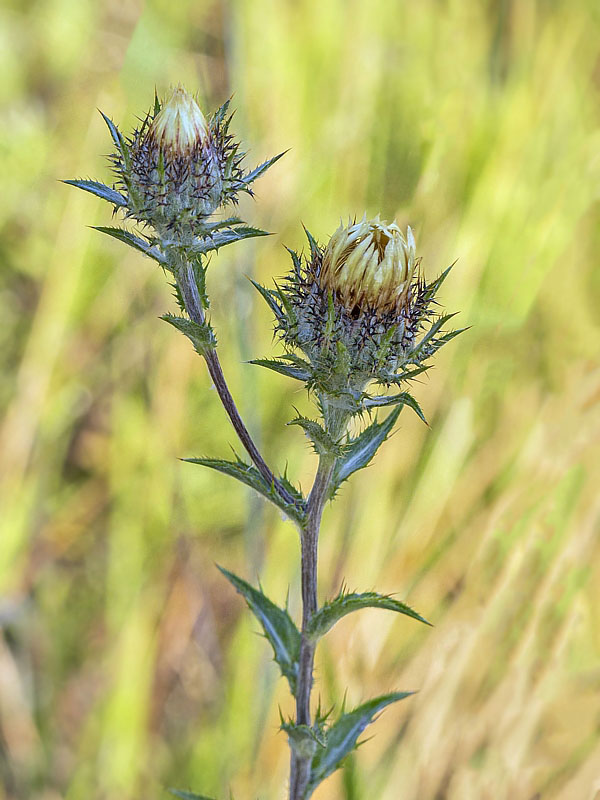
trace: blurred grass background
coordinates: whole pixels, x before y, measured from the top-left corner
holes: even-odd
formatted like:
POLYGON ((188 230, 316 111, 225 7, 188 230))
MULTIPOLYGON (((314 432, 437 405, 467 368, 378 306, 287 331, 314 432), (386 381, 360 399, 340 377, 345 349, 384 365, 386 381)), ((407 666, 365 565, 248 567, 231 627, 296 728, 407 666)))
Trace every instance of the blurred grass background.
POLYGON ((278 704, 286 714, 292 706, 253 619, 213 565, 218 561, 249 580, 260 578, 267 594, 298 612, 298 544, 294 529, 241 487, 176 459, 191 455, 227 456, 234 439, 200 361, 182 338, 156 318, 173 304, 163 276, 150 261, 85 227, 110 223, 109 207, 56 181, 62 177, 108 178, 109 139, 97 106, 128 129, 168 84, 182 81, 212 108, 234 93, 235 129, 250 148, 250 166, 290 146, 291 150, 257 185, 257 202, 243 205, 244 217, 277 235, 223 250, 208 271, 214 322, 231 388, 269 459, 307 487, 315 462, 297 430, 283 426, 307 399, 284 379, 244 364, 247 358, 273 354, 269 317, 244 275, 268 282, 288 269, 282 243, 302 247, 301 220, 322 240, 348 215, 379 212, 413 226, 429 277, 459 258, 441 298, 472 329, 442 351, 433 373, 416 391, 432 428, 403 413, 400 430, 325 516, 320 595, 332 595, 344 579, 352 589, 394 592, 436 623, 432 630, 386 612, 366 611, 339 622, 319 651, 317 690, 326 702, 355 704, 387 689, 420 689, 419 695, 389 710, 372 729, 376 737, 314 795, 317 800, 531 800, 600 798, 600 553, 599 180, 600 6, 593 0, 278 0, 151 0, 5 0, 0 7, 0 146, 4 178, 0 204, 0 478, 0 796, 7 800, 155 800, 171 785, 220 797, 283 799, 288 766, 287 741, 278 731, 278 704))

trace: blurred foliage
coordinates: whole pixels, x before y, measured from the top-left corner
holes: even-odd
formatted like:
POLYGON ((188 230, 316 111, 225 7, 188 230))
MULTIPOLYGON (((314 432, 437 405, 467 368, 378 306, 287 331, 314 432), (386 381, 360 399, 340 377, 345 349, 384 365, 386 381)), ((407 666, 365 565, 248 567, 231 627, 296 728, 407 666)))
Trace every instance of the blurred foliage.
POLYGON ((231 387, 270 461, 307 486, 315 462, 298 429, 283 426, 307 401, 288 380, 243 362, 274 354, 268 314, 244 274, 267 283, 288 268, 282 243, 302 247, 301 220, 324 240, 346 216, 381 213, 413 227, 429 277, 459 258, 441 298, 472 329, 441 353, 437 367, 416 393, 432 428, 407 414, 371 468, 353 478, 325 519, 320 594, 332 597, 345 580, 350 590, 394 592, 436 624, 433 630, 391 613, 369 609, 340 621, 319 650, 317 688, 326 706, 347 694, 350 707, 395 688, 421 690, 375 724, 376 739, 316 792, 317 800, 335 797, 419 800, 593 798, 598 788, 600 656, 599 464, 600 424, 599 312, 600 8, 594 0, 278 0, 148 0, 5 0, 0 9, 2 195, 0 199, 0 357, 5 378, 0 385, 0 797, 7 800, 155 800, 171 785, 218 797, 283 798, 289 757, 276 706, 291 712, 286 686, 241 599, 215 568, 215 560, 254 582, 258 575, 270 597, 298 613, 298 543, 293 528, 228 478, 177 461, 184 456, 227 457, 233 438, 198 356, 157 317, 174 305, 163 276, 152 262, 85 227, 110 224, 104 203, 56 182, 68 176, 106 178, 109 143, 97 106, 128 128, 168 84, 182 81, 214 108, 233 92, 236 129, 251 150, 252 164, 291 146, 291 151, 257 186, 257 202, 243 207, 243 217, 277 235, 222 252, 208 270, 214 323, 231 387))

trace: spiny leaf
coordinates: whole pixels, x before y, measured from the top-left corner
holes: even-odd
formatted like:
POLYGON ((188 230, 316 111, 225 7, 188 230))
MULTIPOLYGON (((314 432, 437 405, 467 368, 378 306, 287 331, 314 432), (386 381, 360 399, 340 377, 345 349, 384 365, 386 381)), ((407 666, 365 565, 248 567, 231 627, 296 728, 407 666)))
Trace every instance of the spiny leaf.
POLYGON ((231 227, 239 225, 243 225, 243 219, 236 217, 230 217, 225 219, 212 222, 206 222, 202 223, 201 231, 207 235, 215 231, 225 227, 231 227))
POLYGON ((199 355, 204 355, 207 351, 215 348, 217 343, 214 333, 210 325, 206 322, 201 325, 189 319, 175 316, 167 313, 159 318, 173 326, 190 339, 196 351, 199 355))
POLYGON ((214 800, 206 796, 184 791, 171 788, 169 792, 182 800, 214 800))
POLYGON ((425 294, 423 300, 424 304, 429 303, 434 297, 454 266, 455 266, 456 261, 448 267, 433 281, 425 287, 425 294))
POLYGON ((245 175, 242 180, 245 185, 248 185, 252 183, 261 176, 275 163, 289 151, 286 150, 279 154, 264 162, 245 175))
POLYGON ((415 363, 422 359, 426 359, 435 351, 430 351, 430 347, 435 345, 434 337, 447 322, 457 314, 452 312, 437 319, 431 326, 409 354, 410 360, 415 363))
POLYGON ((423 350, 419 353, 419 357, 423 357, 429 360, 442 347, 454 338, 470 328, 466 327, 449 331, 440 336, 431 339, 423 350))
POLYGON ((211 122, 217 126, 221 124, 225 118, 231 101, 231 99, 228 99, 214 112, 211 118, 211 122))
POLYGON ((326 741, 322 732, 317 725, 315 728, 305 724, 298 724, 291 720, 286 723, 283 719, 279 728, 288 735, 290 749, 297 755, 310 761, 313 757, 318 746, 322 747, 326 747, 326 741))
POLYGON ((274 281, 276 288, 276 293, 283 307, 287 316, 288 325, 295 325, 297 322, 297 318, 296 314, 288 297, 287 296, 285 291, 278 286, 276 281, 274 281))
POLYGON ((381 424, 376 420, 372 423, 357 437, 344 446, 344 453, 336 462, 332 478, 330 494, 333 496, 341 484, 351 476, 354 472, 367 466, 381 445, 387 438, 400 414, 403 405, 398 405, 381 424))
POLYGON ((248 363, 261 366, 272 370, 276 372, 295 379, 306 382, 311 379, 311 373, 305 368, 277 359, 256 359, 248 362, 248 363))
MULTIPOLYGON (((255 467, 247 464, 240 460, 233 462, 218 459, 198 458, 185 458, 185 462, 197 464, 213 469, 236 479, 242 483, 252 488, 282 510, 290 519, 302 526, 305 520, 303 511, 304 499, 300 500, 296 505, 284 501, 273 485, 269 485, 255 467)), ((298 497, 298 491, 294 490, 293 496, 298 497)))
POLYGON ((219 569, 245 599, 249 607, 260 622, 266 636, 273 649, 275 659, 279 666, 283 675, 287 678, 293 695, 295 694, 298 671, 298 664, 300 649, 301 635, 287 611, 278 607, 261 592, 243 580, 217 564, 219 569))
POLYGON ((365 409, 395 405, 405 405, 413 409, 420 419, 427 424, 427 421, 420 406, 414 397, 407 392, 403 392, 398 394, 389 396, 369 396, 362 400, 362 404, 365 409))
POLYGON ((363 593, 342 593, 332 600, 324 604, 312 617, 307 626, 307 635, 315 641, 329 631, 337 621, 352 612, 366 608, 377 608, 391 610, 407 616, 429 625, 430 623, 407 605, 391 597, 372 592, 363 593))
POLYGON ((304 226, 305 235, 306 235, 309 242, 310 249, 311 253, 311 257, 313 257, 319 253, 319 247, 317 242, 312 235, 308 229, 304 226))
POLYGON ((222 247, 235 242, 250 238, 272 235, 270 233, 260 229, 243 226, 239 226, 228 230, 220 231, 208 234, 205 238, 195 240, 192 246, 193 252, 203 254, 220 249, 222 247))
POLYGON ((391 378, 390 377, 390 382, 399 385, 403 382, 409 381, 431 369, 431 365, 420 365, 422 366, 407 369, 402 371, 391 378))
POLYGON ((290 255, 292 259, 295 270, 299 273, 301 269, 301 260, 299 255, 295 251, 290 248, 286 246, 286 249, 290 255))
POLYGON ((103 118, 110 131, 113 142, 118 149, 121 150, 123 144, 123 140, 121 135, 117 127, 113 121, 99 109, 99 112, 103 118))
POLYGON ((450 341, 457 336, 469 330, 470 326, 449 331, 441 336, 436 340, 436 344, 440 346, 450 341))
POLYGON ((299 416, 286 424, 291 425, 297 425, 303 428, 304 432, 312 443, 316 453, 320 455, 325 455, 329 454, 337 456, 342 455, 342 447, 336 442, 329 435, 317 421, 308 419, 302 416, 299 416))
POLYGON ((127 205, 126 199, 117 191, 99 182, 88 180, 62 180, 63 183, 74 186, 104 199, 111 203, 116 207, 123 207, 127 205))
POLYGON ((209 309, 210 302, 206 292, 206 283, 207 261, 204 260, 201 254, 190 253, 187 257, 192 269, 194 280, 201 306, 205 309, 209 309))
POLYGON ((277 297, 276 293, 268 289, 252 279, 250 277, 249 279, 255 288, 256 288, 277 318, 279 320, 285 319, 285 315, 283 310, 276 298, 277 297))
POLYGON ((166 259, 157 248, 143 239, 124 229, 112 227, 91 226, 96 230, 117 239, 150 257, 158 263, 162 265, 166 265, 166 259))
POLYGON ((317 748, 311 766, 311 776, 308 789, 308 797, 322 781, 339 768, 343 759, 357 746, 358 737, 379 712, 389 705, 410 696, 414 692, 396 692, 376 698, 365 703, 348 713, 343 714, 337 722, 327 731, 325 748, 317 748))
POLYGON ((122 157, 124 166, 127 168, 129 167, 129 153, 127 145, 123 137, 117 127, 111 119, 100 110, 99 111, 109 129, 113 142, 118 151, 122 157))
MULTIPOLYGON (((287 475, 287 466, 283 475, 278 478, 282 486, 288 491, 289 495, 293 497, 298 507, 302 509, 305 507, 305 499, 301 491, 288 480, 287 475)), ((299 519, 303 520, 302 515, 299 519)))

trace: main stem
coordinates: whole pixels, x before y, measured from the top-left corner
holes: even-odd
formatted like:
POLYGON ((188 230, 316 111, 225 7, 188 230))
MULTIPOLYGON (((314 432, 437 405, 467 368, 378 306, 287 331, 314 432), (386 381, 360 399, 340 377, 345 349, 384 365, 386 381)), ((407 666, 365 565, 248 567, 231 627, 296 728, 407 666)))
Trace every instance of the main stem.
MULTIPOLYGON (((307 625, 318 608, 317 589, 317 571, 318 541, 321 519, 334 466, 334 459, 330 456, 321 456, 314 483, 308 498, 306 524, 301 536, 301 576, 303 609, 302 618, 302 631, 296 697, 296 724, 311 726, 310 700, 312 688, 315 645, 306 635, 307 625)), ((292 748, 290 772, 290 785, 289 800, 304 800, 310 774, 312 755, 303 753, 292 748)))
MULTIPOLYGON (((206 350, 203 354, 212 380, 226 412, 241 442, 258 470, 269 486, 273 485, 275 489, 285 502, 295 506, 296 501, 275 476, 262 457, 240 415, 227 385, 224 374, 215 348, 206 350)), ((200 325, 205 324, 205 317, 198 291, 195 277, 191 264, 185 263, 179 265, 180 278, 179 282, 186 310, 191 320, 200 325)))

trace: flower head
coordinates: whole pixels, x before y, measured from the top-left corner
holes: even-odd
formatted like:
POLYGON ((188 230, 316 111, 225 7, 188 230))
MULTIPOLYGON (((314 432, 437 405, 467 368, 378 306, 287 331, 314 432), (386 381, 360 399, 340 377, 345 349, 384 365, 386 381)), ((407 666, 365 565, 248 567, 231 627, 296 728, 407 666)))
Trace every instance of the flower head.
POLYGON ((223 203, 224 175, 219 151, 215 144, 213 133, 194 98, 180 86, 174 89, 162 107, 157 104, 153 118, 148 117, 140 129, 131 137, 129 163, 119 161, 124 183, 129 187, 130 214, 140 221, 150 223, 162 237, 176 232, 179 239, 194 235, 204 221, 223 203))
POLYGON ((368 308, 381 314, 392 311, 401 312, 406 305, 410 294, 410 287, 417 264, 415 254, 415 241, 409 226, 405 237, 395 222, 388 224, 380 220, 379 216, 369 222, 365 216, 360 222, 340 227, 335 231, 325 249, 319 276, 320 287, 335 292, 349 310, 364 310, 368 308))
POLYGON ((229 203, 236 203, 240 192, 252 193, 251 184, 280 157, 274 157, 245 175, 241 165, 244 155, 240 150, 240 144, 229 131, 231 118, 228 114, 229 101, 207 119, 195 98, 181 86, 176 86, 162 104, 158 98, 140 127, 127 139, 122 136, 114 124, 106 117, 117 151, 111 157, 118 180, 116 187, 123 195, 122 206, 127 216, 153 228, 162 242, 176 241, 185 244, 206 236, 215 226, 207 220, 218 210, 229 203))
POLYGON ((309 233, 310 255, 303 258, 292 251, 293 267, 277 291, 259 289, 276 314, 276 330, 288 352, 274 369, 304 380, 319 396, 321 405, 352 415, 377 406, 389 404, 386 397, 371 398, 365 391, 370 383, 386 386, 398 385, 424 371, 423 363, 456 332, 439 333, 447 318, 435 316, 435 295, 447 272, 428 285, 418 273, 420 259, 416 257, 414 237, 409 227, 404 235, 396 222, 386 223, 378 217, 370 220, 366 218, 338 227, 325 246, 320 246, 309 233), (294 354, 296 350, 302 351, 304 359, 294 354))

